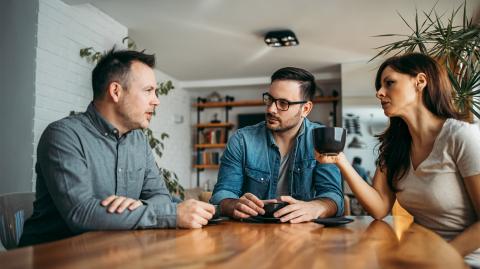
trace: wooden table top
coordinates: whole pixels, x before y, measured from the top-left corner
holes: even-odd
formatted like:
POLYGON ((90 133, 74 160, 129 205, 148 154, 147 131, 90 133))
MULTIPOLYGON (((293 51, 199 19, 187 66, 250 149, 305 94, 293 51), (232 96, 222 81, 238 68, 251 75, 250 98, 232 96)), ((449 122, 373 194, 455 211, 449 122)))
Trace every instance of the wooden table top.
POLYGON ((245 223, 230 221, 193 230, 176 229, 131 231, 91 232, 56 242, 0 253, 0 265, 1 269, 14 268, 158 268, 348 268, 467 268, 462 258, 450 245, 437 235, 403 217, 390 217, 383 221, 375 221, 370 217, 353 217, 355 221, 344 226, 327 228, 315 223, 293 224, 265 224, 245 223))

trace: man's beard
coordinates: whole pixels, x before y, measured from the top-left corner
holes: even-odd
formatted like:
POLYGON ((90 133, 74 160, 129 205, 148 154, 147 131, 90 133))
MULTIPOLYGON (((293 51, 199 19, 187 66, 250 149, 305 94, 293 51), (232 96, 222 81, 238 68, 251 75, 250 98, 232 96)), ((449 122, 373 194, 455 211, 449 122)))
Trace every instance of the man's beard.
POLYGON ((266 127, 273 132, 275 132, 279 133, 288 131, 296 127, 301 119, 301 116, 300 118, 301 111, 299 111, 291 120, 299 118, 298 119, 298 120, 294 122, 291 122, 291 121, 284 126, 281 126, 282 124, 282 119, 273 115, 270 113, 266 113, 265 118, 266 116, 266 127), (275 127, 273 127, 269 126, 268 121, 268 119, 274 119, 278 121, 279 122, 279 126, 275 127))
POLYGON ((119 105, 119 107, 117 111, 118 115, 121 119, 124 126, 129 131, 142 128, 140 124, 139 123, 135 121, 135 115, 133 111, 132 106, 129 102, 125 102, 125 100, 123 100, 119 105))

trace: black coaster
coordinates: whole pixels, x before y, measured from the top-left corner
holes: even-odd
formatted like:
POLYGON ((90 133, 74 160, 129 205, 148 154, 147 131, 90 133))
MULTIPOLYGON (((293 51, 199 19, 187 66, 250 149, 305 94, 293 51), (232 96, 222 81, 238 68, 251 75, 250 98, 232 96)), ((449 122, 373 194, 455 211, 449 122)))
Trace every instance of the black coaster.
POLYGON ((211 224, 218 224, 224 221, 229 220, 229 218, 227 217, 215 217, 211 219, 208 222, 209 226, 211 224))
POLYGON ((319 218, 312 220, 314 222, 320 224, 322 224, 327 227, 331 227, 335 226, 344 225, 354 221, 354 220, 349 218, 343 217, 335 217, 331 218, 319 218))
POLYGON ((258 216, 254 216, 249 218, 243 219, 241 219, 242 222, 257 223, 281 223, 280 218, 270 217, 258 216))

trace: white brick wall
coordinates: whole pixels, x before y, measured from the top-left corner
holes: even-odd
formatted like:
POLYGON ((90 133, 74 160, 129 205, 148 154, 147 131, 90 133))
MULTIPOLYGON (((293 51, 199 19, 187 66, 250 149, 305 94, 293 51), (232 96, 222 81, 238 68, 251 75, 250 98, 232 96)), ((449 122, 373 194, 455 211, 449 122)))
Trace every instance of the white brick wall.
MULTIPOLYGON (((92 99, 91 78, 91 72, 93 65, 86 62, 86 60, 79 57, 79 49, 86 47, 93 47, 98 50, 108 50, 116 43, 120 43, 123 37, 128 36, 128 29, 91 5, 70 6, 59 0, 39 0, 38 24, 35 93, 34 122, 34 148, 33 157, 35 165, 37 143, 43 131, 49 123, 67 116, 71 110, 84 111, 92 99)), ((36 173, 33 171, 33 183, 35 184, 36 173)))

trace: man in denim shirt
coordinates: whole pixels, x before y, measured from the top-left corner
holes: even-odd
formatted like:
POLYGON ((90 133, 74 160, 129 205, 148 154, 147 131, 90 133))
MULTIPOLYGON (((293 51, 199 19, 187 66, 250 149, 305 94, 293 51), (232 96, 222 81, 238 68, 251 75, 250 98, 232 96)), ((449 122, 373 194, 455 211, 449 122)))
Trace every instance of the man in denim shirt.
POLYGON ((340 172, 336 166, 316 163, 311 130, 321 125, 309 121, 306 117, 312 109, 313 105, 312 101, 315 91, 315 81, 313 75, 302 69, 291 67, 287 67, 276 71, 271 78, 271 84, 267 93, 263 93, 263 100, 266 106, 266 121, 258 124, 240 129, 229 139, 227 147, 222 157, 218 179, 210 201, 214 204, 220 204, 222 214, 237 218, 245 218, 265 214, 263 207, 265 203, 272 202, 275 198, 290 204, 275 213, 274 217, 280 217, 281 222, 301 223, 320 217, 340 216, 343 212, 343 198, 340 172))
POLYGON ((56 240, 93 230, 118 230, 156 228, 199 228, 206 224, 216 211, 212 205, 198 201, 190 200, 177 204, 172 201, 164 182, 160 175, 147 139, 140 129, 148 127, 156 107, 160 104, 156 94, 157 85, 153 68, 155 63, 155 56, 133 51, 111 51, 100 60, 92 73, 92 82, 94 97, 86 112, 59 120, 49 125, 43 133, 38 145, 36 171, 37 175, 36 196, 33 215, 26 221, 20 243, 23 246, 56 240))

